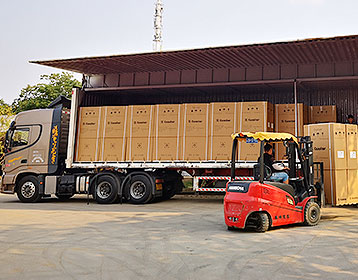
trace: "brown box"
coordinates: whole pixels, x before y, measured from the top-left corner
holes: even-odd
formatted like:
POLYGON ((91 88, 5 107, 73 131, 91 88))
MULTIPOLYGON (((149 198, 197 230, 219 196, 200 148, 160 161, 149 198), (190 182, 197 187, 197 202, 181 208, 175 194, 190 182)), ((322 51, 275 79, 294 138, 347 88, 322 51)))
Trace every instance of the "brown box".
POLYGON ((126 161, 134 161, 145 162, 152 161, 153 145, 153 137, 135 137, 129 138, 128 136, 126 146, 126 161))
POLYGON ((99 137, 100 130, 101 116, 102 107, 80 107, 79 110, 79 119, 78 124, 77 139, 82 138, 95 138, 99 137))
POLYGON ((209 150, 209 154, 208 156, 209 160, 220 161, 230 161, 232 156, 232 147, 233 139, 231 138, 231 134, 226 136, 212 136, 210 137, 209 150))
POLYGON ((127 130, 127 134, 129 138, 138 137, 153 137, 154 133, 154 126, 156 114, 155 109, 156 109, 155 105, 134 105, 129 107, 128 119, 127 130))
POLYGON ((209 137, 209 111, 210 109, 209 104, 205 103, 201 104, 192 103, 194 104, 183 104, 183 108, 184 112, 183 117, 183 137, 190 137, 194 136, 201 137, 209 137))
POLYGON ((156 161, 176 161, 180 160, 181 151, 182 147, 182 142, 183 138, 181 137, 159 137, 155 139, 154 143, 154 147, 153 160, 156 161))
MULTIPOLYGON (((290 133, 296 136, 295 122, 297 117, 297 136, 303 136, 304 132, 304 124, 308 124, 308 108, 304 104, 300 103, 297 106, 297 114, 295 114, 295 104, 275 104, 275 128, 276 132, 281 132, 290 133)), ((275 158, 278 160, 283 159, 286 152, 286 148, 280 143, 276 144, 275 151, 275 158)))
POLYGON ((310 115, 309 122, 313 124, 316 123, 322 123, 337 122, 337 116, 336 105, 333 105, 329 106, 310 106, 310 115))
POLYGON ((114 137, 118 138, 122 137, 126 137, 127 128, 128 110, 128 106, 106 106, 102 107, 101 122, 100 134, 101 138, 114 137))
POLYGON ((231 102, 232 103, 210 103, 210 136, 229 136, 232 134, 237 132, 238 126, 238 121, 241 116, 241 103, 231 102))
POLYGON ((208 147, 208 137, 201 137, 196 136, 192 137, 183 137, 183 141, 181 153, 181 160, 186 161, 207 161, 208 159, 207 155, 208 147))
POLYGON ((180 137, 182 133, 183 123, 183 118, 182 113, 183 115, 182 105, 178 104, 161 104, 156 106, 155 130, 155 137, 180 137))
POLYGON ((347 170, 344 169, 340 170, 327 169, 329 170, 324 170, 324 182, 325 200, 327 204, 337 205, 344 205, 348 203, 348 198, 347 200, 348 192, 347 194, 348 187, 347 189, 348 184, 347 179, 347 170))
POLYGON ((358 130, 357 125, 353 124, 346 124, 346 131, 347 149, 346 154, 347 152, 347 168, 350 169, 357 169, 358 167, 357 151, 358 149, 358 130))
POLYGON ((348 203, 351 204, 357 204, 358 202, 358 170, 356 169, 354 170, 347 170, 348 186, 348 203))
POLYGON ((241 111, 241 115, 238 120, 239 122, 239 128, 240 132, 260 132, 258 131, 273 132, 274 130, 274 108, 273 104, 265 101, 259 102, 245 102, 241 103, 242 106, 241 111))
POLYGON ((98 161, 98 151, 100 146, 99 142, 99 138, 85 138, 81 137, 83 138, 77 138, 76 147, 75 157, 75 161, 82 162, 91 162, 98 161))
POLYGON ((347 169, 346 150, 346 129, 344 124, 334 123, 326 123, 324 124, 315 124, 305 125, 304 129, 305 131, 305 135, 310 136, 313 143, 313 155, 314 161, 319 162, 323 162, 324 166, 324 169, 347 169))
MULTIPOLYGON (((238 119, 238 130, 242 132, 270 132, 274 131, 274 107, 271 103, 264 101, 260 102, 245 102, 241 103, 241 115, 238 119)), ((239 142, 239 159, 246 161, 257 161, 260 151, 260 147, 259 143, 245 143, 239 142)))
POLYGON ((99 143, 98 154, 98 161, 103 162, 124 162, 126 158, 125 156, 126 154, 126 138, 124 137, 118 137, 112 138, 107 137, 99 140, 101 141, 97 142, 99 143))

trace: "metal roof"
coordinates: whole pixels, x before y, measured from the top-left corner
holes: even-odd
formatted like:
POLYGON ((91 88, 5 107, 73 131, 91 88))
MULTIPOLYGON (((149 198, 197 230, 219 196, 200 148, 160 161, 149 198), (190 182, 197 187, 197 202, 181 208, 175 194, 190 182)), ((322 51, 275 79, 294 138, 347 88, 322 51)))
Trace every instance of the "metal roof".
POLYGON ((344 61, 358 61, 358 35, 345 36, 328 38, 321 38, 282 42, 257 44, 233 46, 197 49, 146 53, 92 57, 39 61, 29 61, 33 63, 86 74, 134 73, 141 72, 150 72, 184 70, 190 70, 224 68, 240 68, 271 65, 300 64, 330 63, 344 61))

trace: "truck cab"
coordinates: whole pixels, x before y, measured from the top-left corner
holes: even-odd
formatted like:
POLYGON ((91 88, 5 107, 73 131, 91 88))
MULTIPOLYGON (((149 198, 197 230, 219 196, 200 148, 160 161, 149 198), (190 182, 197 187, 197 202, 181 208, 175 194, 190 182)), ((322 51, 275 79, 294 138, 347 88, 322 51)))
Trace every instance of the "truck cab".
MULTIPOLYGON (((13 193, 18 192, 17 187, 22 179, 28 177, 38 177, 44 174, 55 174, 60 173, 66 154, 66 143, 61 143, 61 132, 63 135, 67 127, 68 132, 68 114, 60 107, 55 108, 32 110, 19 113, 15 118, 6 134, 5 145, 5 153, 2 168, 3 173, 1 182, 0 191, 4 193, 13 193)), ((22 196, 28 196, 25 190, 23 190, 22 196)), ((26 190, 31 193, 31 187, 26 190)))

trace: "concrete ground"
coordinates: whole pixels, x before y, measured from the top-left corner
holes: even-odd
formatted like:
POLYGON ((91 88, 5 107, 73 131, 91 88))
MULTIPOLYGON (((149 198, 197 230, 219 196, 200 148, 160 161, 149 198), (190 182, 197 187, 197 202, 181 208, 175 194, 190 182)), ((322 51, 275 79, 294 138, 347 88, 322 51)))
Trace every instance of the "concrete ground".
POLYGON ((52 199, 35 204, 23 204, 17 201, 16 196, 0 195, 0 279, 180 279, 358 279, 358 208, 323 208, 323 219, 317 227, 291 226, 271 230, 265 233, 258 233, 239 230, 228 231, 224 223, 222 198, 203 199, 190 196, 177 196, 169 201, 145 205, 99 205, 92 202, 88 206, 84 197, 76 197, 68 202, 62 202, 52 199))

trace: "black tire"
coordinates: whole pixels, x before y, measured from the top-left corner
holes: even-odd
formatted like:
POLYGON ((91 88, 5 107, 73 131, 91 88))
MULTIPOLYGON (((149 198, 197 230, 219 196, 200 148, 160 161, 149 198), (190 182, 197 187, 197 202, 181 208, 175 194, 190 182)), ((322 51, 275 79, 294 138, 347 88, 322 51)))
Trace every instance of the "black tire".
POLYGON ((70 199, 73 195, 61 194, 55 194, 58 199, 62 201, 66 201, 70 199))
POLYGON ((39 182, 37 177, 32 175, 28 175, 21 179, 17 184, 17 195, 20 201, 26 203, 31 203, 38 202, 41 198, 40 194, 39 193, 39 182))
POLYGON ((227 229, 229 231, 233 231, 234 229, 234 227, 232 226, 228 226, 227 229))
POLYGON ((319 205, 316 202, 310 201, 306 204, 304 211, 304 225, 311 226, 315 226, 319 223, 320 219, 320 209, 319 205))
POLYGON ((256 217, 257 221, 255 230, 258 232, 265 232, 269 229, 270 223, 270 221, 267 213, 262 212, 258 212, 257 214, 256 212, 256 217))
POLYGON ((115 202, 118 198, 118 184, 116 180, 112 176, 108 175, 99 175, 99 177, 94 181, 97 181, 97 185, 93 186, 92 194, 97 203, 102 204, 111 204, 115 202))
POLYGON ((128 199, 130 203, 135 204, 144 204, 150 202, 153 196, 152 195, 152 184, 148 177, 147 177, 143 175, 134 175, 131 179, 126 185, 125 190, 125 195, 128 199))

